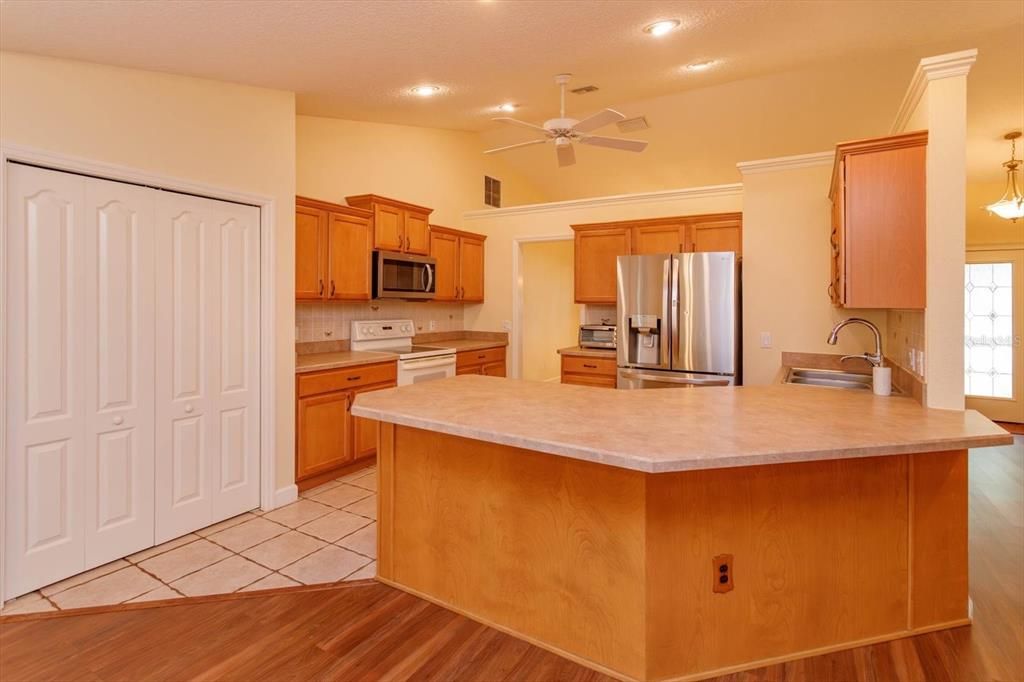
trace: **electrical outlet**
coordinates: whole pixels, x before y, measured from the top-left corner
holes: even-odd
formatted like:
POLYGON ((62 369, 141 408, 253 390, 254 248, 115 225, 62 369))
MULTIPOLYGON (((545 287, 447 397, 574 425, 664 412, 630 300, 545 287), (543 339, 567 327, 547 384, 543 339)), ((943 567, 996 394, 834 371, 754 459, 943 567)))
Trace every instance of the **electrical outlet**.
POLYGON ((772 336, 771 332, 760 332, 760 347, 764 349, 768 349, 772 348, 772 336))
POLYGON ((430 320, 428 324, 428 327, 429 331, 435 331, 436 329, 437 324, 435 320, 430 320))
POLYGON ((716 555, 713 559, 713 593, 725 593, 730 591, 734 588, 733 557, 731 554, 716 555))

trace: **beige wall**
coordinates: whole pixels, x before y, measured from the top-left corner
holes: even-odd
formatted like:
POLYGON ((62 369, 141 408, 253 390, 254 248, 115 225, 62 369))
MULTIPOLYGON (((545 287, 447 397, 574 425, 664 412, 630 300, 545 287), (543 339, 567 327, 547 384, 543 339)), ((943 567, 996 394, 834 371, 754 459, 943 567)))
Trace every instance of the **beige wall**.
POLYGON ((476 133, 298 115, 296 119, 296 185, 298 194, 343 203, 346 196, 371 192, 434 208, 431 223, 461 228, 463 212, 483 208, 483 178, 485 174, 502 180, 503 205, 533 203, 548 200, 531 181, 509 168, 501 158, 483 155, 476 133))
POLYGON ((0 140, 97 161, 111 163, 227 189, 273 197, 276 203, 275 272, 277 335, 264 341, 273 344, 277 366, 276 425, 277 487, 284 487, 293 481, 294 439, 294 97, 292 93, 144 71, 0 52, 0 140))
POLYGON ((577 344, 581 306, 574 302, 573 240, 560 241, 526 242, 521 245, 520 275, 523 285, 523 302, 522 379, 539 381, 558 380, 560 376, 560 360, 556 350, 577 344))
POLYGON ((886 331, 886 312, 833 308, 827 292, 830 275, 830 204, 827 196, 831 173, 831 162, 815 166, 744 175, 743 292, 744 384, 751 385, 771 382, 780 367, 782 351, 857 354, 875 348, 871 332, 860 325, 844 328, 835 347, 825 342, 832 327, 841 319, 854 316, 867 318, 879 326, 884 338, 886 331), (772 332, 773 348, 760 348, 760 332, 772 332))

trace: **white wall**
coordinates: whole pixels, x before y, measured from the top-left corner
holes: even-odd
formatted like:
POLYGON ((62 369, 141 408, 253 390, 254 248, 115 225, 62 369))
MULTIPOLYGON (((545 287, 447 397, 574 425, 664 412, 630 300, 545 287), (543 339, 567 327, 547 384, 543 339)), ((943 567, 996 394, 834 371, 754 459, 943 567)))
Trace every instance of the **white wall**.
POLYGON ((522 320, 523 330, 521 379, 540 381, 559 380, 561 368, 557 350, 577 344, 581 305, 574 303, 574 244, 572 240, 521 243, 520 278, 522 282, 522 320))
POLYGON ((235 191, 273 197, 275 201, 276 297, 274 303, 278 334, 262 341, 273 345, 276 362, 276 481, 278 489, 292 483, 294 475, 294 266, 295 122, 293 93, 139 70, 0 52, 0 141, 137 169, 235 191))

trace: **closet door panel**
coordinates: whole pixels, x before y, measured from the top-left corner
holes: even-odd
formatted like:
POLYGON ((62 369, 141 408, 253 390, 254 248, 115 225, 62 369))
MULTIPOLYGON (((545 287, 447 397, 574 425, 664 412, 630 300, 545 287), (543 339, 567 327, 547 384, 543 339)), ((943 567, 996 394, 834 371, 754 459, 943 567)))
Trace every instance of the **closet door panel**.
POLYGON ((85 178, 11 163, 7 165, 7 274, 6 299, 8 319, 6 333, 6 464, 4 500, 6 512, 5 597, 12 598, 84 569, 83 499, 86 440, 84 410, 85 369, 80 351, 85 320, 82 235, 85 178))
POLYGON ((83 348, 87 390, 86 503, 85 507, 86 569, 153 545, 154 537, 154 282, 154 213, 156 192, 146 188, 89 178, 86 182, 84 234, 85 248, 86 327, 83 348))

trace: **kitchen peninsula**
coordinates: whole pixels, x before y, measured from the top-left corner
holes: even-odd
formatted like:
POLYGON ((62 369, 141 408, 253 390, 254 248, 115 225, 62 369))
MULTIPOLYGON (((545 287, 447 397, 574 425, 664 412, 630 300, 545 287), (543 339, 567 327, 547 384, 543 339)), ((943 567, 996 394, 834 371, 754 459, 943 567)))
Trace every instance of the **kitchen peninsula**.
POLYGON ((379 579, 617 677, 636 680, 693 679, 968 623, 967 542, 967 448, 1011 443, 1010 435, 975 412, 927 410, 912 400, 793 385, 688 390, 610 391, 589 387, 464 376, 359 395, 351 413, 379 421, 379 579))

